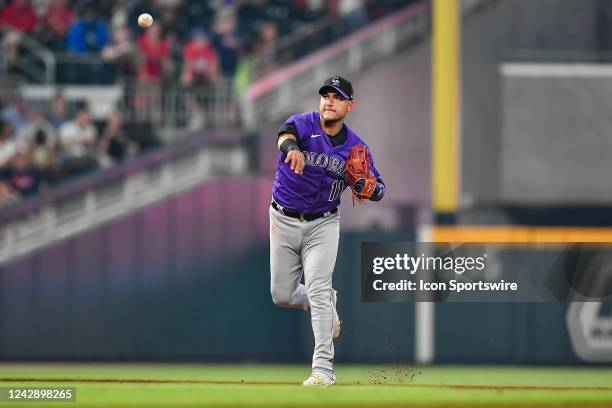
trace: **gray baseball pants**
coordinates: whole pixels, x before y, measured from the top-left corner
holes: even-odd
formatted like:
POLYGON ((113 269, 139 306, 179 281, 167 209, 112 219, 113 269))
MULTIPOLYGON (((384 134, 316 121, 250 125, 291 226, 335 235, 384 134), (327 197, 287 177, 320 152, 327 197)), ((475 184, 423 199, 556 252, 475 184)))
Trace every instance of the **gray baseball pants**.
POLYGON ((311 221, 304 221, 281 214, 270 206, 270 247, 271 293, 273 301, 277 306, 306 310, 310 310, 312 327, 315 343, 313 357, 312 368, 333 370, 334 349, 333 334, 332 276, 336 260, 339 237, 339 213, 311 221), (299 284, 303 273, 305 285, 299 284))

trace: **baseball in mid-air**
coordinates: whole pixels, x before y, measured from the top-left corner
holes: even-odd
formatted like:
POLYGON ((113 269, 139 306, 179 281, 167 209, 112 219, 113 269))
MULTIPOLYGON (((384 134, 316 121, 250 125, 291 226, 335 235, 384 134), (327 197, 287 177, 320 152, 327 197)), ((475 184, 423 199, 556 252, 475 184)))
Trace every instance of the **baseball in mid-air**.
POLYGON ((144 13, 139 15, 138 20, 138 25, 143 28, 149 28, 153 23, 153 18, 150 14, 146 13, 144 13))

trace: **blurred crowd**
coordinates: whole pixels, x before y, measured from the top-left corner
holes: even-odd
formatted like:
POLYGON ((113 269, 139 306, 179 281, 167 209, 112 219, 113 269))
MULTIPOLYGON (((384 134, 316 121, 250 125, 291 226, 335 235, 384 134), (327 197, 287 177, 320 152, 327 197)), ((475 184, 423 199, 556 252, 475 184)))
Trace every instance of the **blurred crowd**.
POLYGON ((130 131, 120 111, 115 111, 104 121, 100 123, 94 121, 87 105, 81 102, 70 107, 63 95, 57 94, 50 104, 37 103, 28 104, 21 98, 5 105, 0 114, 0 207, 10 204, 24 197, 28 197, 60 182, 93 170, 107 168, 132 158, 141 151, 152 147, 156 142, 135 137, 139 132, 130 131))
MULTIPOLYGON (((56 54, 56 83, 93 84, 125 83, 138 85, 135 92, 124 95, 126 109, 114 112, 106 121, 95 122, 86 104, 71 106, 60 93, 49 104, 28 103, 21 98, 0 93, 0 207, 36 193, 70 177, 130 159, 140 152, 158 144, 151 129, 159 127, 158 109, 147 109, 152 105, 163 105, 162 96, 172 94, 165 85, 180 85, 184 90, 203 89, 222 81, 225 89, 245 89, 255 76, 272 71, 293 58, 299 58, 372 21, 413 0, 227 0, 0 0, 0 35, 2 72, 17 73, 29 79, 17 62, 24 60, 25 45, 31 38, 56 54), (147 30, 137 26, 138 15, 146 12, 153 16, 156 22, 147 30), (326 27, 316 42, 306 35, 316 27, 326 27), (149 126, 147 131, 132 131, 134 126, 149 126), (278 52, 281 47, 289 51, 289 57, 278 52), (150 111, 154 113, 139 119, 138 115, 150 111), (302 37, 302 43, 291 40, 302 37)), ((192 113, 205 111, 210 99, 191 96, 177 104, 178 109, 190 112, 190 116, 204 120, 205 115, 192 113)), ((232 112, 236 109, 230 98, 222 102, 223 110, 232 112)), ((189 128, 203 128, 198 123, 189 128)))
MULTIPOLYGON (((275 47, 279 37, 304 30, 327 17, 338 17, 337 28, 349 28, 362 25, 403 1, 393 0, 382 2, 359 0, 214 0, 207 1, 163 0, 5 0, 0 13, 3 53, 6 65, 11 66, 17 57, 20 39, 25 35, 35 39, 63 57, 60 61, 58 79, 62 82, 79 83, 92 81, 105 83, 136 76, 140 83, 147 84, 179 80, 183 85, 208 84, 222 77, 234 78, 241 62, 256 54, 265 54, 275 47), (140 29, 136 23, 138 15, 144 12, 152 14, 156 22, 150 29, 140 29), (99 63, 93 63, 92 54, 100 57, 99 63)), ((275 60, 269 59, 260 70, 273 70, 275 60)))

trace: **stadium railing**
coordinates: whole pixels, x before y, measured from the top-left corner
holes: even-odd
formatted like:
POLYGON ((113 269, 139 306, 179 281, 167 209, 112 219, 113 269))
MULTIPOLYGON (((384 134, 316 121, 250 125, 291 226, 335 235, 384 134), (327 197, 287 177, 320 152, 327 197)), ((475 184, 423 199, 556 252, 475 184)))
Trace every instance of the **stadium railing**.
MULTIPOLYGON (((429 0, 409 5, 319 50, 285 67, 281 68, 258 80, 249 87, 242 101, 243 124, 251 128, 264 121, 273 121, 292 112, 291 102, 305 99, 312 95, 312 84, 322 83, 331 73, 341 72, 349 77, 375 64, 394 56, 399 52, 407 50, 429 34, 431 25, 431 9, 429 0)), ((462 2, 463 13, 468 14, 499 0, 471 0, 462 2)))
POLYGON ((255 64, 254 80, 260 79, 270 73, 260 67, 267 67, 272 64, 278 67, 282 67, 306 56, 379 19, 392 14, 409 5, 417 3, 427 3, 429 0, 398 0, 383 2, 372 0, 366 0, 364 7, 344 16, 337 17, 330 14, 311 24, 306 25, 278 39, 275 45, 270 49, 255 56, 255 64), (370 14, 364 19, 363 14, 370 14), (367 12, 372 9, 372 13, 367 12))
POLYGON ((16 69, 24 75, 31 81, 39 83, 53 83, 56 78, 56 70, 57 62, 55 54, 49 49, 32 37, 25 35, 19 35, 19 55, 12 63, 14 67, 8 67, 8 62, 5 55, 0 55, 2 61, 1 68, 5 77, 11 69, 16 69))
POLYGON ((234 83, 230 80, 221 80, 208 87, 185 87, 176 85, 162 86, 134 84, 96 85, 69 85, 24 83, 19 85, 3 86, 0 92, 5 101, 10 101, 22 96, 28 103, 39 103, 43 105, 49 105, 55 95, 62 94, 69 104, 81 102, 87 103, 95 120, 103 120, 116 109, 121 112, 125 121, 131 123, 149 123, 157 129, 171 129, 176 135, 176 129, 202 130, 236 128, 239 123, 239 114, 234 95, 234 83))
POLYGON ((240 141, 240 134, 234 131, 195 135, 179 143, 152 152, 135 161, 127 162, 109 170, 90 175, 49 191, 45 194, 16 204, 0 211, 0 265, 16 257, 24 255, 57 240, 66 238, 134 211, 160 200, 219 177, 246 174, 249 159, 247 149, 240 141))
POLYGON ((409 6, 366 27, 286 67, 279 69, 252 84, 249 88, 242 102, 243 120, 247 127, 255 126, 262 120, 274 120, 286 113, 291 108, 290 101, 299 100, 312 93, 312 84, 322 83, 330 73, 341 72, 346 75, 351 75, 380 60, 395 54, 399 51, 406 48, 428 32, 430 25, 430 8, 428 2, 420 2, 409 6))
POLYGON ((236 127, 238 120, 238 114, 235 102, 233 81, 226 79, 207 87, 160 86, 140 85, 128 85, 124 87, 124 93, 118 102, 118 107, 131 122, 147 122, 165 128, 215 129, 236 127))

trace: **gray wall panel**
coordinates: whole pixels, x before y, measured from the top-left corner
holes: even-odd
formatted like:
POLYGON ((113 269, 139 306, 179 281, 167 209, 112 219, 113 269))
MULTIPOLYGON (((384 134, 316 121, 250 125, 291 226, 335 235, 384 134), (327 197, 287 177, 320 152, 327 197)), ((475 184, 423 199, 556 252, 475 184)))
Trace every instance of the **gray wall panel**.
POLYGON ((551 203, 594 204, 609 204, 612 200, 612 187, 609 176, 612 172, 612 138, 609 133, 612 126, 612 101, 609 97, 612 91, 612 83, 609 78, 521 78, 511 77, 504 80, 502 143, 501 159, 502 171, 502 188, 501 197, 505 202, 543 204, 551 203))

